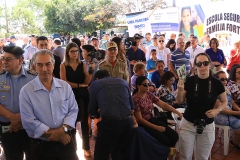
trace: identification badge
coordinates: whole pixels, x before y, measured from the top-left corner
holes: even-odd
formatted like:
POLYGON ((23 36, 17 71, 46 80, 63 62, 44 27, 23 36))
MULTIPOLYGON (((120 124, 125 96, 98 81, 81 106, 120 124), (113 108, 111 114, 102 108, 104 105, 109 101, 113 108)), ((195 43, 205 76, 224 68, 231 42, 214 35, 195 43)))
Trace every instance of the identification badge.
POLYGON ((5 133, 9 131, 10 127, 11 126, 2 126, 2 133, 5 133))
POLYGON ((8 86, 0 85, 0 92, 8 92, 10 88, 10 86, 8 86))

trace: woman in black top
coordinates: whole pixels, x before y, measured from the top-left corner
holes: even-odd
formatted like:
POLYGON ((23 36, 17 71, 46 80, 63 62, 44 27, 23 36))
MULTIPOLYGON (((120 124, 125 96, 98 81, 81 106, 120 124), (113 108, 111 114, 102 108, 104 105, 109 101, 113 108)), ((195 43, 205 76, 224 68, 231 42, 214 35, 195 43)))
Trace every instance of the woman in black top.
MULTIPOLYGON (((72 88, 75 96, 76 102, 77 100, 79 110, 78 112, 78 116, 76 122, 81 121, 82 137, 82 142, 83 142, 82 146, 84 150, 84 155, 87 156, 91 156, 90 148, 89 143, 89 138, 88 129, 89 131, 88 122, 88 106, 89 98, 88 85, 92 79, 92 75, 88 73, 87 69, 86 64, 80 61, 79 54, 79 48, 77 44, 73 42, 72 42, 67 45, 64 60, 60 67, 60 75, 61 79, 69 83, 69 84, 72 88)), ((76 133, 76 129, 72 129, 72 136, 75 138, 76 133)), ((94 68, 94 64, 90 64, 90 66, 94 68)))
POLYGON ((210 66, 211 60, 209 56, 204 53, 200 53, 195 57, 194 64, 197 68, 197 76, 192 76, 187 78, 184 84, 182 79, 179 80, 178 85, 177 101, 181 104, 186 100, 187 104, 187 107, 183 116, 184 118, 181 120, 179 136, 180 156, 179 160, 188 160, 192 159, 192 155, 194 147, 194 143, 196 143, 196 159, 207 160, 211 152, 211 149, 215 139, 215 126, 213 122, 214 120, 213 118, 223 110, 227 105, 227 101, 224 87, 220 81, 213 77, 210 73, 210 66), (213 109, 216 101, 218 96, 221 104, 217 109, 213 109))

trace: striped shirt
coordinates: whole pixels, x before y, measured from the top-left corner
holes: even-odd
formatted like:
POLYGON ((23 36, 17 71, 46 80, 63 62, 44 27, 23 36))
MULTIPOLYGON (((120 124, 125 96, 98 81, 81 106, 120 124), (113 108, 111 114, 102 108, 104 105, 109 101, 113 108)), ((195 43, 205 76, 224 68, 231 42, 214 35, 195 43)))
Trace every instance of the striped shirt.
POLYGON ((184 53, 178 49, 177 49, 173 52, 172 53, 170 58, 170 62, 173 63, 174 68, 175 66, 175 70, 176 70, 184 64, 186 65, 186 70, 188 74, 190 70, 190 53, 186 50, 185 49, 185 53, 184 53))

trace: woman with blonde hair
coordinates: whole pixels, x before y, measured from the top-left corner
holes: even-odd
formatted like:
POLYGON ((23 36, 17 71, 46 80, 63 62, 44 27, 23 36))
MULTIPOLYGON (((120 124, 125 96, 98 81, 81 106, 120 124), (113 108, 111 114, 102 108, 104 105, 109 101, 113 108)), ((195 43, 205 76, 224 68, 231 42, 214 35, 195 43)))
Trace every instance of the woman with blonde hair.
MULTIPOLYGON (((71 86, 75 96, 76 102, 77 100, 79 110, 76 122, 81 121, 82 139, 82 147, 84 151, 84 155, 87 156, 91 156, 90 148, 89 143, 89 136, 88 115, 88 106, 89 98, 88 85, 90 82, 92 78, 92 72, 88 71, 87 70, 86 64, 81 61, 79 57, 79 48, 77 44, 73 42, 70 42, 66 47, 65 57, 63 62, 60 67, 60 78, 65 81, 69 83, 70 87, 71 86)), ((76 134, 76 129, 72 129, 73 138, 76 134)), ((93 68, 94 68, 94 62, 89 65, 93 68)), ((76 144, 76 139, 75 141, 75 146, 76 144)))

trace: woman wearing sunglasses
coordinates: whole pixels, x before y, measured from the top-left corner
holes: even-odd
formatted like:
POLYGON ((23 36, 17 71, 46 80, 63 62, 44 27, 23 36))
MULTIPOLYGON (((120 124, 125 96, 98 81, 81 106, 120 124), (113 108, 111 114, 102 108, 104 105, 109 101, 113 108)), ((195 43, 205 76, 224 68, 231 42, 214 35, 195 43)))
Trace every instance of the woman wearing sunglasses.
POLYGON ((139 125, 143 127, 149 134, 161 143, 166 146, 171 147, 175 146, 175 145, 178 140, 178 136, 177 132, 172 129, 166 124, 162 122, 158 119, 153 116, 152 112, 154 108, 153 104, 155 104, 160 107, 164 110, 173 112, 179 115, 180 119, 182 116, 180 112, 179 112, 169 105, 160 100, 155 96, 151 93, 150 94, 149 89, 150 83, 146 76, 138 76, 136 80, 136 88, 133 93, 133 98, 135 107, 135 111, 134 114, 139 125))
MULTIPOLYGON (((220 80, 225 87, 226 94, 228 103, 227 107, 219 114, 214 118, 216 124, 228 126, 230 126, 233 130, 235 134, 233 140, 231 140, 231 144, 233 144, 236 148, 236 149, 240 150, 240 143, 238 143, 238 141, 240 137, 240 109, 237 105, 233 100, 230 92, 226 86, 227 84, 227 75, 224 71, 220 71, 215 74, 216 78, 220 80)), ((218 100, 215 105, 217 108, 220 104, 220 102, 218 100)))
POLYGON ((165 66, 164 70, 168 70, 168 66, 171 52, 170 49, 165 47, 165 41, 163 36, 160 36, 158 39, 158 47, 156 49, 156 53, 157 59, 162 60, 164 61, 165 65, 165 66))
POLYGON ((198 75, 187 77, 185 84, 182 79, 180 79, 177 86, 178 89, 177 94, 177 100, 179 104, 183 103, 186 99, 187 107, 183 115, 179 128, 180 129, 179 134, 180 157, 179 160, 188 160, 192 159, 192 155, 195 144, 196 146, 196 159, 207 160, 211 152, 212 147, 215 139, 215 132, 214 117, 222 111, 226 107, 227 103, 225 89, 221 82, 215 78, 210 74, 210 67, 211 59, 207 54, 203 53, 199 53, 194 60, 194 64, 197 68, 197 74, 198 75), (214 109, 214 105, 217 99, 219 96, 220 106, 216 109, 214 109))
POLYGON ((240 66, 239 64, 235 64, 232 68, 229 75, 229 81, 227 85, 228 88, 231 93, 233 99, 236 104, 240 107, 240 66))

